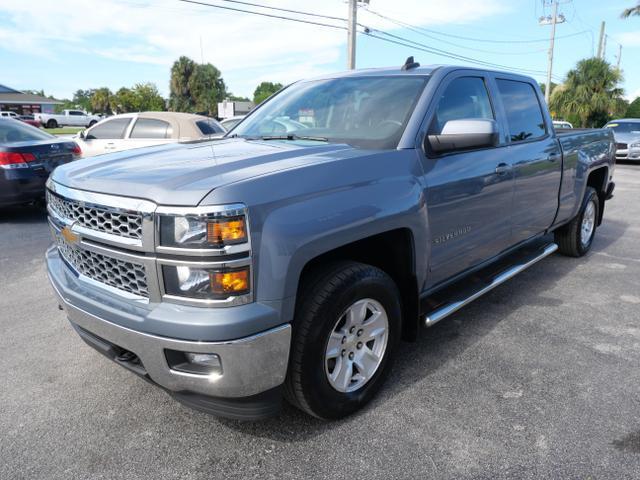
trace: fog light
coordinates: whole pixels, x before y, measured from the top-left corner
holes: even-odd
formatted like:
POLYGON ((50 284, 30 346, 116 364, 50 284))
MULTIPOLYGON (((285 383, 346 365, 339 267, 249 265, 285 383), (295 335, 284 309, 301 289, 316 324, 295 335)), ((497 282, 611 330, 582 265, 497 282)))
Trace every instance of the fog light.
POLYGON ((222 366, 220 357, 216 354, 210 353, 199 353, 183 352, 171 350, 165 350, 167 361, 171 369, 181 372, 200 375, 215 376, 222 376, 222 366))

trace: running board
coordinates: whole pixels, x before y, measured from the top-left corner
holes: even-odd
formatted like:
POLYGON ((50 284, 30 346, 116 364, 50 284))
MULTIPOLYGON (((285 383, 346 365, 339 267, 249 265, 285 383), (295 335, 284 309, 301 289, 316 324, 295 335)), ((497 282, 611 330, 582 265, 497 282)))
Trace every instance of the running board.
MULTIPOLYGON (((517 260, 511 263, 504 269, 492 272, 490 277, 481 277, 478 275, 472 275, 470 280, 466 280, 471 282, 471 286, 461 290, 465 293, 460 294, 460 290, 456 290, 455 286, 447 288, 446 290, 453 293, 452 297, 439 303, 429 312, 425 315, 425 326, 430 327, 505 282, 534 264, 555 252, 559 248, 554 242, 523 256, 518 257, 517 260)), ((442 292, 440 294, 436 296, 442 296, 442 292)))

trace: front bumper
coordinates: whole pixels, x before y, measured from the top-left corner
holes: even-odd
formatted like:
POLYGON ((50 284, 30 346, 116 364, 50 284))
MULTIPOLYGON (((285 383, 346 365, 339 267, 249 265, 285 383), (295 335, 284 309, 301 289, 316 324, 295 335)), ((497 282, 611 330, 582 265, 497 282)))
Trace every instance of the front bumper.
MULTIPOLYGON (((121 365, 153 382, 166 390, 179 400, 194 407, 225 415, 224 411, 215 407, 216 399, 226 403, 233 399, 241 403, 248 399, 255 404, 256 397, 266 392, 271 392, 283 383, 286 374, 291 336, 291 325, 286 324, 238 339, 217 341, 199 341, 171 338, 140 331, 113 322, 113 309, 109 320, 89 311, 87 301, 80 306, 79 295, 89 287, 73 282, 80 282, 61 259, 56 249, 52 248, 47 253, 47 264, 50 280, 60 305, 66 312, 70 322, 85 342, 121 365), (166 358, 166 350, 200 353, 215 353, 221 358, 222 374, 211 376, 177 371, 171 368, 166 358), (130 351, 139 358, 140 363, 128 364, 118 359, 115 352, 130 351)), ((202 309, 174 305, 174 314, 179 317, 184 328, 189 330, 189 314, 193 313, 196 328, 201 328, 202 309)), ((259 414, 252 415, 245 412, 239 417, 248 418, 263 416, 259 414)), ((121 312, 122 317, 130 316, 130 312, 121 312)))

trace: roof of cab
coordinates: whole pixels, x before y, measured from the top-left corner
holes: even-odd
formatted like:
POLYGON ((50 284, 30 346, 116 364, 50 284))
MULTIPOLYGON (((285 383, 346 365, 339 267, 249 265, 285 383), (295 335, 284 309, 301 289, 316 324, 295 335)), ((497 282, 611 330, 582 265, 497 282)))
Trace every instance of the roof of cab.
POLYGON ((529 76, 512 72, 504 71, 493 69, 459 65, 455 65, 433 64, 405 70, 402 69, 402 66, 351 70, 322 75, 304 80, 317 80, 338 78, 351 77, 378 76, 430 76, 437 71, 443 71, 444 74, 457 70, 473 70, 481 72, 487 72, 498 73, 515 77, 530 78, 529 76))

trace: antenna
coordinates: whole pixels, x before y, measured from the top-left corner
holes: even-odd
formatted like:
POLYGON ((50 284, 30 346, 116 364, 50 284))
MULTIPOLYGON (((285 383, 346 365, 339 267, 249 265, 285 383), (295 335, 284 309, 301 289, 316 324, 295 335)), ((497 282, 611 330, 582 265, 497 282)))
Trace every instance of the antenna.
POLYGON ((406 59, 406 60, 404 64, 401 68, 401 70, 406 71, 420 66, 420 63, 414 61, 414 57, 412 56, 411 56, 406 59))

